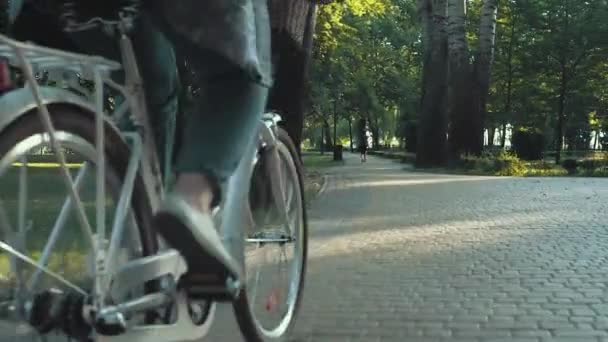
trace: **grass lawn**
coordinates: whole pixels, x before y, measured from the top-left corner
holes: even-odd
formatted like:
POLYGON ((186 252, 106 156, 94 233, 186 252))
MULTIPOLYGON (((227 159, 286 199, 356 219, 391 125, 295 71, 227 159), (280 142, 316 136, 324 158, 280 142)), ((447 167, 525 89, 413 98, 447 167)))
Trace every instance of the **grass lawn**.
MULTIPOLYGON (((26 218, 26 226, 32 227, 27 232, 22 252, 36 261, 40 258, 62 206, 67 196, 67 191, 61 177, 58 165, 44 161, 37 161, 28 164, 27 175, 28 196, 26 218)), ((72 210, 49 261, 49 268, 76 283, 80 283, 87 267, 87 259, 90 249, 78 222, 74 210, 72 210)), ((16 163, 10 170, 0 177, 0 199, 8 217, 12 230, 18 230, 20 164, 16 163)), ((312 201, 323 185, 323 174, 314 170, 338 164, 331 160, 331 155, 322 156, 312 155, 305 158, 308 170, 305 175, 305 193, 308 204, 312 201)), ((95 232, 95 171, 89 171, 80 192, 88 219, 95 232)), ((4 292, 13 287, 17 277, 10 268, 11 256, 6 252, 0 249, 0 300, 4 292)), ((109 235, 115 211, 115 201, 108 197, 106 211, 106 228, 109 235)), ((0 240, 14 247, 13 238, 4 236, 3 230, 0 230, 0 240)), ((69 167, 73 177, 75 178, 81 164, 72 162, 69 167)), ((27 266, 23 268, 25 280, 35 268, 27 266)))
MULTIPOLYGON (((33 259, 38 260, 48 240, 53 227, 66 197, 67 192, 59 172, 59 168, 45 165, 30 165, 27 170, 27 176, 28 196, 26 218, 26 227, 30 227, 25 236, 22 252, 33 259)), ((78 223, 73 210, 68 218, 49 260, 49 268, 62 275, 67 279, 77 283, 82 283, 87 266, 86 258, 90 248, 78 223)), ((18 208, 20 168, 16 166, 0 177, 0 198, 8 217, 9 222, 13 230, 18 230, 18 208)), ((80 193, 86 214, 94 230, 95 214, 95 172, 89 172, 85 179, 80 193)), ((10 257, 7 252, 0 250, 0 298, 3 293, 17 277, 10 269, 10 257)), ((106 225, 110 227, 114 212, 114 202, 108 198, 106 213, 106 225)), ((34 268, 29 266, 23 266, 23 279, 27 279, 34 268)), ((6 241, 14 248, 13 239, 7 238, 0 230, 0 240, 6 241)), ((71 165, 70 168, 75 178, 79 165, 71 165)), ((44 281, 51 281, 47 276, 44 281)))
POLYGON ((312 153, 303 153, 302 158, 303 163, 305 170, 312 170, 344 165, 344 161, 333 161, 333 153, 326 153, 323 155, 314 152, 312 153))
POLYGON ((307 153, 303 153, 302 158, 305 172, 304 181, 306 201, 309 205, 321 189, 324 181, 323 169, 344 165, 344 161, 338 161, 340 162, 333 161, 333 153, 326 153, 323 155, 317 152, 309 152, 307 153))

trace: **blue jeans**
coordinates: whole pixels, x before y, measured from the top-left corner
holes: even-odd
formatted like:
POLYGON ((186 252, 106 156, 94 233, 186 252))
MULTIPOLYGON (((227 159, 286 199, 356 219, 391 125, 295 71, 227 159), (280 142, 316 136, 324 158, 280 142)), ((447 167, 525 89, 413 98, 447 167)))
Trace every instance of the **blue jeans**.
MULTIPOLYGON (((148 108, 152 123, 155 128, 159 148, 166 146, 172 139, 181 88, 176 61, 176 51, 190 61, 191 66, 198 76, 200 91, 193 101, 184 104, 182 140, 173 165, 175 173, 204 173, 221 182, 233 173, 243 155, 246 146, 251 143, 257 131, 259 120, 265 108, 269 88, 255 82, 242 70, 214 52, 191 48, 177 37, 171 39, 154 24, 149 15, 144 14, 140 18, 132 35, 133 46, 144 83, 148 108)), ((106 37, 100 32, 86 32, 73 35, 73 39, 88 52, 119 59, 119 52, 117 43, 106 37)), ((166 157, 166 153, 161 153, 161 160, 166 157)))

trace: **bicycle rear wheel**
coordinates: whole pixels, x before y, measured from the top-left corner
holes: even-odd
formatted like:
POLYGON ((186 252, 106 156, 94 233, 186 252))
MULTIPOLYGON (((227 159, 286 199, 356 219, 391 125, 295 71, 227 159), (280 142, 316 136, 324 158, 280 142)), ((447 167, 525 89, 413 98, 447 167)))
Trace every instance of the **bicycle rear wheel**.
MULTIPOLYGON (((288 134, 284 130, 278 129, 277 144, 280 166, 283 174, 285 203, 276 204, 287 209, 287 222, 281 218, 280 209, 268 210, 267 206, 255 202, 252 206, 264 211, 259 215, 255 215, 255 226, 248 232, 245 244, 246 287, 233 306, 242 333, 246 340, 252 342, 283 341, 289 334, 295 323, 304 284, 307 254, 307 220, 305 207, 302 166, 295 148, 288 134)), ((254 168, 254 179, 257 172, 262 172, 263 166, 254 168)), ((278 179, 268 179, 272 182, 278 179)))
MULTIPOLYGON (((40 265, 36 267, 17 258, 6 248, 0 248, 0 341, 66 341, 54 336, 64 336, 79 340, 85 336, 76 336, 76 311, 62 316, 61 322, 37 322, 58 333, 47 339, 41 339, 41 332, 31 326, 34 314, 43 320, 50 318, 36 312, 35 296, 59 289, 67 295, 77 294, 83 298, 93 290, 95 253, 90 243, 91 239, 81 228, 59 171, 57 160, 53 155, 42 155, 38 153, 51 150, 48 137, 35 110, 23 116, 0 132, 0 209, 6 214, 0 216, 5 222, 0 222, 0 242, 40 265), (40 267, 52 272, 63 279, 54 279, 45 272, 40 272, 40 267), (69 287, 67 281, 77 288, 69 287)), ((118 206, 118 200, 129 161, 129 148, 112 128, 106 126, 105 153, 105 165, 95 165, 95 121, 93 115, 68 106, 48 106, 56 132, 56 138, 67 153, 70 170, 77 185, 77 191, 89 222, 95 222, 96 176, 98 168, 104 167, 106 181, 105 208, 105 221, 107 226, 118 206)), ((108 256, 116 266, 139 257, 155 254, 158 248, 156 236, 149 228, 151 213, 141 180, 136 176, 131 204, 127 215, 125 229, 117 253, 108 256)), ((149 313, 129 317, 130 322, 145 324, 155 319, 149 313)), ((127 296, 135 296, 153 290, 153 283, 137 288, 127 296)), ((118 301, 126 298, 109 298, 118 301)), ((113 230, 108 229, 108 238, 113 230)), ((94 235, 97 227, 92 226, 94 235)))

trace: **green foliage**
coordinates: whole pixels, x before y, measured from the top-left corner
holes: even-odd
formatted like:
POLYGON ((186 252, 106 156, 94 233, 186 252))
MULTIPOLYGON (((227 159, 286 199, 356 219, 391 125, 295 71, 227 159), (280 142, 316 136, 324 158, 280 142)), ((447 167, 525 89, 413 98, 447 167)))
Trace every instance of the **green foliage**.
POLYGON ((524 160, 537 160, 541 159, 544 147, 544 137, 541 131, 537 129, 520 127, 513 132, 512 143, 513 149, 518 157, 524 160))
POLYGON ((501 176, 520 176, 525 175, 527 170, 525 164, 514 154, 505 151, 501 151, 496 157, 495 162, 496 175, 501 176))
POLYGON ((414 117, 417 110, 420 56, 419 28, 416 22, 415 2, 407 0, 346 0, 319 7, 312 75, 311 110, 306 119, 310 128, 317 127, 325 122, 333 123, 333 115, 337 116, 338 125, 343 120, 368 119, 376 141, 390 142, 396 134, 398 123, 403 116, 414 117))
POLYGON ((578 163, 576 159, 567 159, 562 162, 562 165, 569 175, 574 175, 576 172, 578 167, 578 163))
POLYGON ((391 7, 389 0, 342 0, 318 7, 317 20, 315 39, 319 50, 316 50, 322 54, 326 54, 335 49, 342 43, 356 38, 359 29, 351 23, 348 19, 354 17, 374 18, 383 14, 391 7))
POLYGON ((501 151, 496 155, 487 154, 483 156, 478 157, 467 155, 461 157, 461 167, 470 172, 471 173, 477 173, 494 175, 499 176, 524 176, 527 171, 526 165, 514 154, 505 151, 501 151))
POLYGON ((545 162, 540 162, 536 163, 531 163, 527 165, 527 171, 525 176, 530 177, 548 177, 563 176, 567 175, 567 171, 563 168, 554 164, 550 164, 545 162))
POLYGON ((510 0, 500 4, 496 42, 496 58, 494 63, 489 107, 493 111, 490 119, 495 122, 535 128, 542 132, 547 143, 555 141, 555 131, 559 109, 559 96, 562 92, 565 98, 564 119, 565 144, 569 149, 589 148, 590 132, 601 127, 607 102, 608 69, 606 63, 608 51, 608 4, 602 0, 581 1, 573 0, 532 0, 526 1, 510 0), (596 113, 590 118, 590 112, 596 113))
POLYGON ((591 159, 588 159, 581 161, 580 166, 584 173, 587 174, 592 174, 595 170, 597 168, 600 166, 600 162, 597 160, 591 159))
MULTIPOLYGON (((520 136, 530 148, 519 149, 522 144, 513 141, 516 153, 524 160, 539 158, 540 134, 545 148, 552 146, 556 140, 557 117, 560 93, 565 97, 563 114, 565 146, 570 150, 587 149, 592 142, 592 132, 608 132, 608 13, 608 3, 604 0, 509 0, 500 2, 496 35, 495 59, 493 64, 486 125, 493 128, 508 124, 515 127, 525 127, 535 130, 533 135, 520 136)), ((343 121, 367 118, 378 140, 390 141, 394 136, 406 141, 406 128, 409 122, 418 118, 422 82, 421 77, 422 55, 421 29, 415 0, 343 0, 319 7, 313 54, 311 111, 306 118, 306 136, 313 141, 319 141, 319 127, 324 124, 333 125, 333 116, 337 115, 339 139, 349 135, 343 121)), ((471 58, 475 57, 482 0, 467 1, 466 36, 469 41, 471 58)), ((608 134, 597 140, 608 149, 608 134)))

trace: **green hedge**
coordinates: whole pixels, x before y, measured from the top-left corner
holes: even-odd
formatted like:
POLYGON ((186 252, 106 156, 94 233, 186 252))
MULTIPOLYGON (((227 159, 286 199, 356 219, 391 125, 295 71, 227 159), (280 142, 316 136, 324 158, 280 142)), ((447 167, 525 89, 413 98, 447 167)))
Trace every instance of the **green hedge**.
POLYGON ((477 171, 486 174, 491 174, 499 176, 522 176, 526 174, 527 168, 525 164, 515 155, 508 152, 502 151, 495 155, 488 154, 481 157, 465 156, 461 157, 460 166, 467 171, 477 171))

